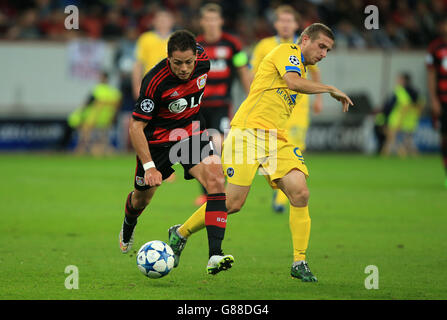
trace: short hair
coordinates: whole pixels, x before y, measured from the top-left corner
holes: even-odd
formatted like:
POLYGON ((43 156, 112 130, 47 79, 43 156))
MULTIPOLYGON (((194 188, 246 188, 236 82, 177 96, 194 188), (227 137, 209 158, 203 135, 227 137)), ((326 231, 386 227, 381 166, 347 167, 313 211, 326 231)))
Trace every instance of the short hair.
POLYGON ((411 75, 407 72, 401 72, 400 75, 403 79, 405 83, 405 85, 410 85, 412 83, 412 79, 411 75))
POLYGON ((171 57, 173 52, 178 50, 183 52, 188 50, 192 50, 195 54, 197 51, 197 46, 194 34, 187 30, 178 30, 173 33, 169 38, 168 42, 167 47, 168 56, 171 57))
POLYGON ((215 3, 208 3, 206 4, 200 8, 200 17, 204 17, 202 16, 207 12, 213 12, 217 13, 221 18, 222 16, 222 8, 219 4, 215 3))
POLYGON ((326 36, 335 41, 335 38, 333 33, 331 29, 327 26, 321 23, 313 23, 304 29, 299 38, 297 43, 301 45, 303 35, 308 35, 311 40, 312 41, 316 40, 319 37, 320 33, 326 36))
POLYGON ((274 11, 274 21, 277 21, 280 14, 283 13, 287 13, 293 15, 296 22, 299 23, 301 18, 298 12, 290 5, 279 5, 274 11))

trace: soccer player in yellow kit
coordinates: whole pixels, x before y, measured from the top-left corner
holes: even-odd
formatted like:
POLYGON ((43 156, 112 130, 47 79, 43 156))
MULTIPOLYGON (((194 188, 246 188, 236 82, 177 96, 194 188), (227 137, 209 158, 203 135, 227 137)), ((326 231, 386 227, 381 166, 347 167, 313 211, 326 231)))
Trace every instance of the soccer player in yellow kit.
MULTIPOLYGON (((253 53, 251 63, 253 73, 256 73, 260 64, 266 55, 274 49, 278 45, 282 43, 296 43, 298 37, 296 33, 299 28, 299 18, 298 14, 292 6, 288 5, 281 5, 276 8, 274 27, 278 35, 262 39, 255 47, 253 53)), ((309 125, 309 110, 310 100, 308 95, 303 95, 296 104, 286 126, 289 139, 295 143, 303 152, 306 147, 306 135, 309 125)), ((284 212, 287 201, 286 195, 280 190, 275 190, 273 197, 272 206, 273 210, 278 213, 284 212)), ((317 65, 309 65, 307 68, 312 80, 320 82, 320 71, 317 65)), ((313 111, 316 115, 322 111, 322 95, 316 94, 313 106, 313 111)))
POLYGON ((154 27, 154 30, 145 32, 141 34, 136 43, 135 56, 136 60, 132 72, 132 85, 135 99, 139 97, 141 82, 145 74, 150 70, 160 61, 166 57, 168 40, 170 35, 171 35, 174 24, 174 18, 171 12, 165 10, 161 10, 156 12, 153 23, 154 27))
MULTIPOLYGON (((315 23, 306 28, 301 35, 297 44, 281 44, 269 53, 262 62, 251 86, 249 94, 236 113, 231 123, 231 129, 223 144, 222 163, 227 178, 226 201, 228 213, 239 212, 247 197, 253 179, 258 167, 273 189, 280 188, 286 195, 290 202, 290 216, 289 221, 293 245, 293 262, 290 275, 305 282, 316 282, 317 278, 311 272, 306 259, 306 253, 310 232, 310 220, 308 206, 309 193, 306 182, 308 171, 299 148, 288 140, 286 124, 297 102, 305 94, 330 93, 333 98, 341 102, 345 113, 353 103, 347 95, 334 87, 306 79, 307 65, 312 65, 325 58, 334 43, 334 36, 329 27, 319 23, 315 23)), ((201 206, 175 233, 170 233, 169 244, 174 251, 177 261, 190 235, 204 228, 205 224, 205 206, 201 206)))

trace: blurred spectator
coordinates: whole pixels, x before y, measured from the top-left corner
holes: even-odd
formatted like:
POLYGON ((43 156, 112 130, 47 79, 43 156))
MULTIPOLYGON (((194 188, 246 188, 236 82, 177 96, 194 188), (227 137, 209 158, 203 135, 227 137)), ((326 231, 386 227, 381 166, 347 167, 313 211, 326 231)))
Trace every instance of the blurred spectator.
POLYGON ((385 49, 395 49, 399 48, 402 49, 407 47, 408 41, 404 32, 392 21, 388 21, 385 26, 376 30, 371 30, 371 32, 366 33, 371 47, 375 47, 385 49))
POLYGON ((40 26, 42 33, 46 35, 48 39, 55 40, 66 40, 67 31, 64 24, 65 18, 66 17, 63 11, 59 9, 53 9, 47 14, 45 18, 41 21, 40 26))
POLYGON ((387 121, 386 138, 380 154, 387 156, 395 152, 400 156, 417 155, 417 149, 414 143, 414 134, 417 128, 424 103, 418 91, 412 84, 411 77, 408 73, 403 72, 398 75, 397 82, 393 92, 391 112, 389 114, 387 121))
POLYGON ((107 14, 106 19, 104 25, 102 29, 102 37, 106 40, 116 40, 121 37, 123 36, 123 27, 121 19, 120 12, 117 10, 110 10, 107 14))
POLYGON ((89 98, 87 104, 80 109, 79 120, 75 118, 76 110, 69 118, 69 125, 79 131, 79 139, 75 152, 79 154, 90 153, 94 155, 104 155, 112 151, 109 139, 109 132, 115 120, 118 109, 120 105, 121 95, 119 90, 108 84, 109 78, 107 72, 101 74, 100 82, 93 88, 89 98))
MULTIPOLYGON (((280 0, 125 0, 92 0, 88 1, 72 0, 67 1, 53 0, 23 0, 21 1, 0 1, 0 38, 24 40, 31 39, 48 39, 65 41, 71 37, 70 30, 62 30, 61 25, 65 6, 71 4, 78 6, 80 13, 80 25, 89 37, 111 40, 118 40, 124 36, 124 31, 127 27, 136 25, 140 34, 153 28, 154 13, 161 9, 166 9, 172 12, 174 19, 181 28, 186 28, 197 34, 200 29, 198 23, 198 8, 209 1, 222 5, 225 21, 224 30, 238 35, 249 48, 261 39, 274 33, 270 26, 273 9, 286 1, 280 0)), ((375 47, 391 49, 398 48, 421 48, 435 37, 435 25, 447 15, 447 0, 441 0, 322 0, 301 0, 290 2, 305 19, 302 23, 302 28, 314 22, 322 22, 334 29, 338 28, 340 37, 344 46, 351 48, 375 47), (379 30, 366 30, 364 26, 365 7, 371 4, 379 8, 379 30)))
POLYGON ((171 12, 166 10, 158 10, 153 19, 153 26, 154 30, 145 32, 139 37, 137 41, 135 55, 136 53, 136 61, 134 65, 132 78, 133 85, 134 97, 138 97, 143 76, 160 61, 166 56, 168 39, 174 27, 174 18, 171 12))
POLYGON ((118 141, 118 148, 122 150, 127 151, 131 149, 131 145, 129 140, 128 133, 130 115, 134 109, 135 101, 132 88, 132 72, 135 61, 135 45, 138 35, 137 27, 130 27, 125 31, 124 38, 119 41, 115 55, 114 60, 115 69, 118 75, 119 88, 122 95, 121 105, 117 119, 118 141))
POLYGON ((335 29, 335 42, 337 48, 365 48, 367 43, 360 32, 356 29, 354 27, 348 20, 344 20, 339 23, 335 29))
POLYGON ((35 39, 40 39, 41 34, 37 26, 38 18, 37 11, 34 9, 28 9, 19 16, 17 24, 13 25, 7 32, 7 38, 10 39, 26 40, 35 39))

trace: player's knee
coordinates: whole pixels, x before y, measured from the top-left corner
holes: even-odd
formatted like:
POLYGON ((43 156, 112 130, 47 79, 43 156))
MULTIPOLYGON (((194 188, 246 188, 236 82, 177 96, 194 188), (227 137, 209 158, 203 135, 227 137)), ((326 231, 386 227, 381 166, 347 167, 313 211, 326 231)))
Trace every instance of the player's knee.
POLYGON ((302 207, 307 206, 310 194, 308 188, 306 187, 307 188, 302 188, 298 190, 291 192, 289 196, 289 200, 291 205, 297 207, 302 207))
POLYGON ((217 172, 211 172, 207 175, 206 184, 206 189, 208 193, 209 194, 220 193, 224 193, 225 191, 225 178, 223 174, 219 171, 215 171, 217 172))
POLYGON ((230 214, 239 212, 242 207, 244 203, 244 201, 239 199, 232 199, 232 200, 227 197, 226 205, 227 209, 227 213, 230 214))

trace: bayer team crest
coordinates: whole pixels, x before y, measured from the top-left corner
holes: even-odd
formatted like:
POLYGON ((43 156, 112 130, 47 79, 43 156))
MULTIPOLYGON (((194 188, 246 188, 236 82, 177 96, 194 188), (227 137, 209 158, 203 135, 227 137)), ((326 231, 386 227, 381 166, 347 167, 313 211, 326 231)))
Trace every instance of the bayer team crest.
POLYGON ((299 59, 294 55, 290 55, 292 56, 289 56, 289 62, 293 64, 294 65, 299 65, 300 63, 299 59))
POLYGON ((198 78, 197 79, 197 85, 199 89, 201 89, 206 85, 207 75, 208 74, 205 74, 203 75, 198 78))
POLYGON ((150 99, 144 99, 140 104, 141 110, 147 113, 150 113, 154 108, 154 102, 150 99))

